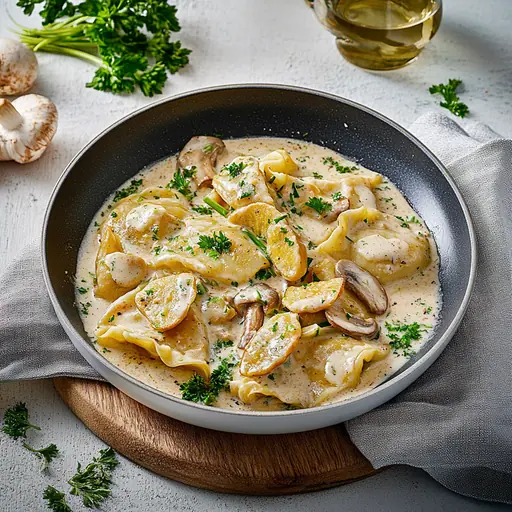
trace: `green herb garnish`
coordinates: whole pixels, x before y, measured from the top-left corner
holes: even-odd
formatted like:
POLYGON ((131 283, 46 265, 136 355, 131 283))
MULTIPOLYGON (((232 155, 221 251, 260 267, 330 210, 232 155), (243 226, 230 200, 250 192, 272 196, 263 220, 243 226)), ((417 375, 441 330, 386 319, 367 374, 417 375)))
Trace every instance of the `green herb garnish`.
POLYGON ((44 448, 39 449, 35 449, 30 446, 26 443, 23 443, 23 446, 28 450, 36 454, 36 456, 42 460, 42 470, 45 470, 53 459, 58 456, 59 452, 57 446, 53 443, 44 448))
POLYGON ((240 175, 243 170, 249 165, 247 163, 241 162, 237 163, 233 162, 230 164, 225 166, 220 170, 223 172, 227 172, 231 178, 234 178, 240 175))
POLYGON ((266 280, 276 275, 275 272, 272 267, 261 269, 255 274, 255 278, 261 280, 266 280))
POLYGON ((59 491, 53 487, 49 485, 43 492, 43 499, 47 501, 48 508, 55 512, 72 512, 72 510, 67 503, 65 498, 65 494, 59 491))
POLYGON ((267 249, 265 244, 262 240, 249 230, 246 228, 242 228, 242 232, 244 232, 249 239, 261 250, 264 255, 268 258, 267 249))
POLYGON ((317 197, 312 197, 308 199, 308 200, 305 204, 305 206, 307 206, 313 209, 319 213, 321 215, 332 210, 332 205, 321 198, 317 197))
POLYGON ((190 189, 191 182, 191 178, 193 178, 196 173, 196 169, 193 165, 192 167, 183 169, 179 169, 174 173, 173 178, 167 185, 166 188, 170 189, 171 188, 175 189, 184 196, 190 201, 194 197, 194 193, 190 189))
POLYGON ((221 215, 225 217, 228 215, 229 211, 223 207, 218 203, 212 199, 206 196, 203 200, 205 203, 216 211, 221 215))
POLYGON ((212 214, 212 209, 207 207, 198 206, 190 208, 201 215, 207 215, 211 216, 212 214))
POLYGON ((112 493, 111 489, 112 481, 111 476, 113 471, 119 463, 113 449, 109 447, 100 451, 100 456, 96 458, 83 469, 79 462, 76 473, 68 482, 71 486, 70 494, 82 497, 84 505, 89 508, 98 508, 103 501, 112 493))
POLYGON ((207 405, 212 405, 216 400, 221 391, 226 389, 232 377, 232 371, 236 364, 232 358, 223 358, 216 369, 212 372, 209 383, 201 376, 195 373, 188 381, 181 384, 180 389, 182 393, 182 398, 186 400, 207 405))
POLYGON ((38 427, 28 422, 28 410, 25 403, 19 402, 19 403, 5 411, 4 416, 4 423, 1 430, 6 434, 16 439, 20 437, 25 438, 29 429, 42 430, 38 427))
POLYGON ((319 179, 323 179, 323 175, 320 174, 316 172, 313 172, 312 174, 314 178, 319 179))
POLYGON ((430 94, 441 94, 445 101, 440 102, 440 106, 445 108, 457 116, 463 118, 469 113, 469 109, 467 105, 459 101, 459 98, 456 92, 457 87, 462 84, 462 81, 458 79, 449 79, 448 84, 444 84, 432 85, 429 89, 430 94))
POLYGON ((141 179, 139 180, 131 180, 130 185, 126 187, 116 191, 112 202, 117 202, 122 199, 137 192, 139 188, 143 184, 143 180, 141 179))
POLYGON ((414 353, 411 349, 412 341, 416 341, 421 339, 422 335, 430 326, 415 322, 411 324, 402 324, 398 322, 393 324, 386 322, 385 325, 388 331, 387 335, 390 340, 390 346, 393 350, 395 354, 398 354, 399 349, 405 357, 409 357, 414 353))
MULTIPOLYGON (((171 34, 180 30, 176 7, 168 4, 166 0, 151 0, 145 3, 138 0, 125 0, 114 2, 107 0, 87 0, 76 3, 71 0, 44 0, 44 6, 40 13, 43 29, 20 28, 20 40, 34 50, 66 55, 84 60, 99 66, 93 78, 86 86, 99 90, 117 93, 132 93, 138 86, 146 97, 161 93, 167 78, 167 72, 173 74, 188 63, 189 50, 181 47, 180 41, 170 42, 171 34)), ((18 0, 17 5, 23 9, 24 14, 30 15, 43 0, 18 0)))
POLYGON ((222 231, 217 234, 213 232, 212 236, 204 235, 199 236, 198 246, 211 257, 214 259, 219 259, 220 254, 229 252, 233 243, 226 237, 222 231))
POLYGON ((351 172, 360 169, 356 166, 344 166, 337 161, 335 160, 331 157, 327 157, 322 160, 324 164, 329 166, 330 167, 334 167, 337 172, 341 174, 349 173, 351 172))

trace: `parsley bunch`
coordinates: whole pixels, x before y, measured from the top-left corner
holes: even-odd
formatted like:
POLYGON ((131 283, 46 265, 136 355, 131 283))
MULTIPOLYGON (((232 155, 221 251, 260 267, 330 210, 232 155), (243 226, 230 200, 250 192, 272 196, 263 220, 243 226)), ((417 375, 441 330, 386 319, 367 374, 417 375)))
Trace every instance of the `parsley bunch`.
POLYGON ((102 91, 117 93, 133 93, 138 86, 146 97, 161 93, 167 78, 167 72, 173 74, 188 63, 189 50, 181 47, 180 41, 171 42, 171 34, 180 30, 176 7, 168 4, 166 0, 85 0, 77 4, 72 0, 18 0, 17 5, 23 9, 24 14, 31 15, 36 5, 43 3, 41 13, 43 28, 35 29, 20 27, 19 35, 22 42, 35 51, 41 51, 77 57, 99 66, 92 79, 86 86, 102 91))
POLYGON ((458 79, 449 79, 448 84, 444 84, 432 85, 429 89, 430 94, 441 94, 445 101, 440 102, 440 106, 448 109, 456 116, 463 118, 469 113, 469 109, 467 105, 459 101, 459 98, 456 92, 457 87, 462 84, 462 81, 458 79))

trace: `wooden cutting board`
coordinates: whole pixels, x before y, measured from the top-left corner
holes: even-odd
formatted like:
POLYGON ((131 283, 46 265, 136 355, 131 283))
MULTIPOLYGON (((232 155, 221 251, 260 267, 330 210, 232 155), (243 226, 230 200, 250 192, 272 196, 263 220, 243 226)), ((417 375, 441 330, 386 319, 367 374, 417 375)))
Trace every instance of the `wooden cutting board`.
POLYGON ((170 418, 141 405, 109 384, 79 379, 55 378, 54 384, 58 394, 84 424, 106 443, 134 462, 158 474, 187 484, 220 492, 259 495, 275 495, 314 491, 343 484, 372 475, 377 472, 351 442, 342 425, 303 433, 267 436, 245 435, 220 432, 193 426, 170 418))

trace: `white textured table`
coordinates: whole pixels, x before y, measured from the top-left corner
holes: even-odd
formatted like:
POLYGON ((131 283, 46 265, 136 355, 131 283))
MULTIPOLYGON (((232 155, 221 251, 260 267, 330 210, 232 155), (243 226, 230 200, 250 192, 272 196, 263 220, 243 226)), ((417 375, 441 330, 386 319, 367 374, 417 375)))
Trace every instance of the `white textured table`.
MULTIPOLYGON (((302 0, 182 0, 177 2, 183 30, 180 37, 184 45, 192 49, 191 65, 169 81, 165 96, 192 89, 226 83, 264 82, 300 85, 336 93, 372 107, 406 126, 426 110, 439 108, 427 90, 429 85, 455 77, 462 78, 466 87, 462 98, 470 107, 473 118, 488 123, 503 135, 512 136, 510 121, 512 94, 512 5, 509 0, 445 0, 445 15, 440 32, 417 62, 402 70, 385 74, 373 74, 355 68, 344 62, 335 49, 333 37, 320 26, 302 0)), ((94 71, 88 64, 64 57, 40 54, 40 75, 34 91, 52 98, 59 108, 59 130, 51 147, 40 161, 24 167, 0 162, 0 260, 2 268, 31 240, 38 237, 47 199, 60 173, 75 153, 103 128, 151 100, 141 96, 119 97, 87 89, 83 86, 94 71)), ((402 467, 393 468, 366 480, 343 487, 308 495, 268 498, 221 495, 191 488, 156 476, 124 459, 116 473, 114 495, 103 510, 150 511, 278 510, 283 511, 371 510, 388 511, 475 511, 500 510, 504 507, 463 498, 443 488, 420 470, 402 467)), ((20 400, 27 402, 34 422, 44 428, 37 440, 38 445, 55 441, 64 454, 53 463, 49 478, 40 476, 36 459, 4 436, 0 436, 0 508, 1 512, 46 510, 40 495, 48 483, 64 490, 64 483, 74 472, 77 461, 86 462, 104 445, 83 426, 61 402, 49 382, 0 383, 0 411, 20 400)), ((7 10, 19 21, 35 25, 38 19, 24 19, 13 0, 0 0, 0 37, 9 36, 10 23, 6 15, 7 10)), ((75 511, 85 509, 74 498, 71 503, 75 511)))

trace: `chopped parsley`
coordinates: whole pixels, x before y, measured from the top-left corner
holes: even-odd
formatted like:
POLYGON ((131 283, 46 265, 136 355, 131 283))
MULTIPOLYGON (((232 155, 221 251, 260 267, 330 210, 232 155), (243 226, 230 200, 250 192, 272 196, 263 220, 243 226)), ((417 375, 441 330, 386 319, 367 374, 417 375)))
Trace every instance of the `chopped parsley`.
POLYGON ((324 164, 329 166, 330 167, 334 167, 337 172, 341 174, 349 173, 351 172, 360 169, 356 166, 344 166, 337 161, 335 160, 331 157, 327 157, 322 160, 324 164))
POLYGON ((415 224, 421 224, 419 220, 414 216, 412 216, 404 218, 400 216, 396 216, 394 217, 400 221, 401 221, 401 227, 407 228, 411 227, 408 225, 412 223, 415 224))
POLYGON ((88 292, 88 288, 82 287, 80 287, 77 289, 80 294, 82 295, 87 293, 88 292))
POLYGON ((81 311, 82 315, 87 316, 89 311, 89 308, 93 305, 89 302, 85 303, 80 302, 80 313, 81 311))
POLYGON ((386 322, 385 326, 388 332, 387 335, 390 340, 390 346, 395 354, 399 354, 400 350, 404 356, 409 357, 415 353, 411 350, 412 342, 422 339, 422 335, 430 326, 415 322, 411 324, 402 324, 398 322, 394 324, 386 322))
POLYGON ((237 163, 233 162, 232 163, 223 167, 222 170, 223 172, 227 172, 231 178, 234 178, 240 175, 244 169, 249 165, 247 163, 241 162, 237 163))
POLYGON ((211 208, 207 207, 197 206, 190 208, 194 211, 200 214, 201 215, 207 215, 211 216, 213 212, 211 208))
POLYGON ((236 365, 233 358, 223 358, 216 369, 211 374, 209 383, 201 376, 195 373, 188 381, 181 384, 179 389, 182 393, 182 398, 186 400, 207 405, 212 405, 217 399, 220 392, 226 389, 232 377, 232 373, 233 369, 236 365))
POLYGON ((159 240, 158 234, 159 232, 159 228, 158 226, 154 226, 152 229, 152 240, 157 241, 159 240))
POLYGON ((118 215, 116 211, 112 211, 111 213, 111 217, 114 218, 116 218, 118 215))
POLYGON ((266 280, 276 275, 275 272, 272 267, 261 269, 255 274, 255 278, 261 280, 266 280))
POLYGON ((192 192, 190 187, 191 183, 191 178, 195 177, 197 167, 193 166, 188 168, 183 169, 179 169, 174 173, 173 178, 167 185, 166 188, 170 189, 172 188, 176 190, 180 193, 187 199, 190 201, 194 196, 194 193, 192 192))
POLYGON ((137 192, 139 188, 143 184, 143 180, 141 179, 139 180, 132 180, 129 186, 126 187, 117 191, 116 192, 113 199, 113 202, 116 202, 137 192))
POLYGON ((204 235, 200 235, 199 238, 198 246, 211 257, 214 259, 219 259, 220 254, 229 252, 233 243, 226 237, 221 230, 218 234, 214 232, 212 236, 204 235))
POLYGON ((313 209, 319 213, 321 215, 328 212, 332 209, 332 205, 321 198, 317 197, 312 197, 308 199, 308 200, 305 204, 305 206, 307 206, 313 209))
POLYGON ((333 193, 331 196, 334 202, 335 201, 340 201, 344 197, 340 191, 333 193))
POLYGON ((216 342, 213 346, 213 351, 216 353, 227 347, 232 347, 234 344, 232 340, 226 340, 220 339, 216 341, 216 342))
POLYGON ((154 246, 153 252, 158 256, 161 252, 162 247, 160 246, 156 246, 155 248, 154 246))
POLYGON ((288 217, 288 214, 283 214, 285 215, 280 216, 275 219, 274 218, 274 223, 276 224, 287 217, 288 217))
POLYGON ((312 174, 314 178, 319 179, 323 179, 323 175, 320 174, 316 172, 313 172, 312 174))
POLYGON ((272 372, 271 374, 268 374, 268 378, 273 381, 275 381, 275 376, 272 372))
POLYGON ((212 150, 213 152, 214 146, 211 144, 209 144, 202 148, 202 151, 205 153, 210 153, 212 150))
POLYGON ((294 245, 294 242, 287 237, 285 237, 284 240, 290 247, 294 245))
POLYGON ((445 101, 440 102, 440 106, 445 108, 457 116, 463 118, 469 113, 469 109, 467 105, 459 101, 459 98, 456 92, 457 87, 462 84, 462 81, 458 79, 449 79, 448 84, 444 84, 432 85, 429 89, 430 94, 441 94, 445 101))

